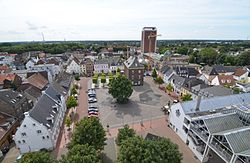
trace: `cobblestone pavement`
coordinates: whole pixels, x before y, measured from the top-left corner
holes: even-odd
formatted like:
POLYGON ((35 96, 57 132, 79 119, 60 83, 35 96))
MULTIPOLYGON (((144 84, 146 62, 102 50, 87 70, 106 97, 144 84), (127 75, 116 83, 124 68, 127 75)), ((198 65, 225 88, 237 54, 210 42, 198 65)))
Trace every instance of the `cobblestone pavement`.
POLYGON ((5 156, 3 160, 2 159, 2 163, 13 163, 19 155, 19 151, 16 147, 12 147, 5 156))

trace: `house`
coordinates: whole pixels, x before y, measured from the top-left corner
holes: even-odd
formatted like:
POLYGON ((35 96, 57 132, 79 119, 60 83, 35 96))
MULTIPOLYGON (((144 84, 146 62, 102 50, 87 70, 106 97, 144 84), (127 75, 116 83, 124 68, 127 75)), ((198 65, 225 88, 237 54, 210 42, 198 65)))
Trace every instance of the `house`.
MULTIPOLYGON (((64 72, 62 72, 57 76, 56 80, 56 84, 57 83, 62 87, 64 88, 68 95, 69 97, 70 95, 70 91, 73 86, 73 80, 74 80, 72 75, 68 73, 64 72)), ((67 99, 67 97, 64 98, 67 99)))
POLYGON ((15 56, 18 54, 12 54, 4 53, 0 53, 0 65, 10 65, 14 62, 15 58, 15 56))
POLYGON ((15 117, 16 118, 20 121, 23 120, 24 116, 23 113, 28 111, 32 108, 33 104, 31 100, 30 102, 25 95, 19 92, 6 89, 4 90, 0 90, 0 112, 2 112, 6 114, 8 114, 15 117))
POLYGON ((16 74, 0 74, 0 88, 4 88, 4 89, 8 88, 12 88, 16 89, 17 88, 21 85, 22 81, 21 77, 20 77, 16 74))
POLYGON ((179 95, 181 94, 183 83, 185 82, 185 78, 179 76, 175 74, 174 74, 169 78, 169 82, 167 83, 169 83, 173 86, 174 92, 178 94, 179 95))
MULTIPOLYGON (((3 150, 6 147, 10 147, 10 145, 12 142, 12 136, 14 132, 15 134, 16 129, 19 124, 19 123, 16 118, 8 114, 7 114, 0 112, 0 150, 3 150)), ((1 151, 0 152, 1 154, 1 151)))
POLYGON ((231 87, 235 86, 235 78, 234 80, 233 75, 219 75, 217 76, 211 81, 211 85, 219 85, 231 87))
POLYGON ((3 65, 1 66, 0 67, 0 74, 10 73, 12 69, 8 66, 7 65, 3 65))
POLYGON ((206 84, 210 84, 213 79, 218 75, 219 75, 216 70, 212 67, 208 66, 204 66, 203 69, 201 69, 200 73, 203 74, 199 76, 199 79, 203 80, 206 84))
POLYGON ((161 73, 163 73, 163 77, 164 83, 170 83, 170 81, 169 81, 171 77, 175 74, 174 70, 171 68, 163 72, 161 73))
POLYGON ((13 138, 15 142, 17 147, 22 155, 24 153, 38 151, 42 149, 46 149, 51 150, 55 148, 60 130, 61 126, 63 122, 66 110, 66 106, 64 98, 57 90, 50 85, 43 93, 43 94, 35 106, 29 112, 25 112, 25 117, 21 125, 17 130, 13 138))
POLYGON ((83 74, 84 74, 89 77, 93 75, 94 69, 94 65, 93 61, 89 58, 85 58, 84 61, 83 59, 81 64, 82 66, 83 71, 82 69, 83 74))
MULTIPOLYGON (((37 64, 39 65, 35 65, 27 70, 30 70, 28 71, 37 72, 46 71, 51 74, 49 75, 53 77, 51 78, 55 78, 57 74, 59 74, 61 72, 61 68, 60 67, 55 65, 56 64, 37 64)), ((48 81, 52 82, 51 80, 48 81)))
POLYGON ((78 59, 74 58, 70 61, 70 62, 66 69, 66 72, 72 74, 81 74, 82 72, 81 73, 81 68, 80 61, 78 59))
POLYGON ((234 79, 237 81, 246 82, 247 81, 249 72, 248 71, 243 69, 244 68, 237 68, 233 75, 234 79))
POLYGON ((197 97, 200 96, 203 98, 207 98, 219 96, 223 96, 232 95, 233 93, 234 92, 230 89, 220 85, 216 86, 213 86, 204 84, 200 84, 200 85, 193 86, 191 89, 191 94, 193 99, 199 98, 197 97))
POLYGON ((214 65, 213 68, 219 75, 233 75, 237 68, 236 66, 228 66, 218 65, 214 65))
POLYGON ((29 83, 23 83, 17 90, 17 91, 22 93, 26 96, 28 100, 32 100, 33 104, 36 104, 39 98, 40 98, 42 94, 42 90, 41 90, 38 88, 34 86, 29 83))
POLYGON ((246 92, 250 92, 250 83, 246 83, 238 82, 236 80, 236 87, 240 89, 241 91, 246 92))
POLYGON ((250 93, 244 93, 242 94, 207 98, 203 99, 199 98, 196 100, 178 103, 171 106, 169 117, 169 125, 173 130, 190 149, 201 162, 216 162, 213 159, 215 159, 219 162, 233 163, 242 162, 249 162, 250 158, 249 148, 250 150, 250 126, 248 122, 250 117, 249 110, 250 112, 250 93))
POLYGON ((35 87, 36 87, 41 90, 43 90, 47 85, 49 83, 47 79, 40 73, 36 73, 31 76, 27 78, 27 81, 32 85, 35 87))
POLYGON ((187 94, 191 94, 191 88, 198 85, 205 84, 204 81, 201 80, 196 78, 185 78, 185 79, 181 87, 181 92, 180 94, 181 96, 187 94))
POLYGON ((103 73, 101 72, 105 73, 108 73, 109 71, 109 60, 106 58, 100 58, 102 59, 98 59, 94 61, 94 73, 103 73))
POLYGON ((182 77, 192 78, 197 76, 199 73, 195 68, 189 67, 174 67, 173 69, 177 75, 178 75, 182 77))
POLYGON ((127 78, 132 82, 132 85, 143 85, 144 73, 144 65, 142 65, 139 61, 137 56, 130 56, 124 63, 124 73, 127 78))
POLYGON ((40 60, 37 58, 31 58, 25 65, 26 69, 30 69, 32 67, 36 64, 38 64, 36 63, 40 60))
POLYGON ((116 73, 117 69, 119 68, 122 73, 124 70, 124 66, 123 62, 125 62, 119 57, 111 57, 109 61, 110 63, 109 62, 110 68, 110 72, 115 73, 116 73))

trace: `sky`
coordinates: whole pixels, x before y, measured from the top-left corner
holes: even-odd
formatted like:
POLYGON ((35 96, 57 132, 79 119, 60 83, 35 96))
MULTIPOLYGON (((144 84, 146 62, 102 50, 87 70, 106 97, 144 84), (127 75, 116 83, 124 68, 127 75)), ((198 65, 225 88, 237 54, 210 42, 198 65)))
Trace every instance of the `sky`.
POLYGON ((25 41, 43 41, 42 33, 46 41, 61 40, 131 40, 140 40, 141 36, 141 31, 144 26, 152 26, 157 27, 158 33, 163 35, 157 39, 250 39, 250 0, 0 0, 0 42, 25 41))

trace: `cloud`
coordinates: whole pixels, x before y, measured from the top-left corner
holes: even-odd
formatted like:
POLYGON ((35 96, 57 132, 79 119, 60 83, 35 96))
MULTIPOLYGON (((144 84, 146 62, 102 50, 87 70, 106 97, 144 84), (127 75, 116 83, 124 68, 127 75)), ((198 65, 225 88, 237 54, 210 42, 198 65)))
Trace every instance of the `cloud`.
POLYGON ((25 22, 28 27, 29 30, 34 30, 45 29, 48 27, 43 25, 44 26, 38 26, 28 21, 27 21, 25 22))

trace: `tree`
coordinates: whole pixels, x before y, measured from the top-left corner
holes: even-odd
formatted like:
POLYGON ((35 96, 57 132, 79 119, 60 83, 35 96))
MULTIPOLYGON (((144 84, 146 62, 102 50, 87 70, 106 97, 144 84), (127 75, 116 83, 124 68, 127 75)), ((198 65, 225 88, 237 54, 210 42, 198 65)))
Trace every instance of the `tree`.
POLYGON ((159 77, 156 78, 155 81, 157 83, 160 85, 164 83, 163 79, 159 76, 159 77))
POLYGON ((97 84, 98 78, 94 77, 93 76, 92 81, 94 84, 97 84))
POLYGON ((180 163, 182 159, 182 156, 178 149, 177 145, 172 143, 169 139, 161 138, 158 140, 144 140, 140 137, 139 136, 135 136, 123 141, 121 144, 117 161, 119 163, 140 162, 150 163, 153 162, 159 162, 176 163, 180 163))
POLYGON ((174 88, 173 87, 170 82, 166 87, 166 90, 170 92, 172 92, 174 88))
POLYGON ((80 76, 78 75, 76 75, 75 78, 75 80, 79 81, 80 80, 80 76))
POLYGON ((192 95, 187 93, 188 94, 185 94, 181 97, 182 101, 191 101, 192 99, 192 95))
POLYGON ((65 120, 65 123, 68 128, 70 128, 71 123, 71 119, 68 115, 65 120))
POLYGON ((102 74, 101 79, 101 83, 104 83, 102 84, 106 83, 106 78, 105 74, 102 74))
POLYGON ((250 58, 249 60, 250 56, 250 51, 247 51, 242 53, 238 56, 237 61, 237 65, 246 66, 246 65, 250 65, 250 58))
POLYGON ((151 75, 155 80, 157 77, 157 72, 155 68, 154 68, 152 72, 152 75, 151 75))
POLYGON ((106 139, 105 137, 106 135, 104 129, 102 125, 97 118, 93 117, 88 118, 86 117, 76 124, 75 130, 70 144, 70 148, 73 148, 75 145, 80 144, 88 144, 92 146, 97 150, 102 150, 104 147, 106 139))
POLYGON ((71 95, 73 95, 77 94, 77 91, 75 87, 74 86, 71 90, 71 95))
POLYGON ((177 50, 177 52, 178 54, 187 55, 189 50, 187 47, 179 47, 177 50))
POLYGON ((18 163, 56 163, 56 161, 49 153, 45 152, 32 152, 24 154, 20 160, 19 159, 18 163))
POLYGON ((116 71, 117 72, 119 72, 120 74, 121 71, 119 67, 118 67, 116 71))
POLYGON ((110 94, 116 99, 118 103, 124 103, 128 102, 128 98, 131 96, 133 91, 131 81, 128 79, 123 75, 120 75, 113 79, 113 80, 109 85, 109 94, 110 94))
POLYGON ((124 127, 118 130, 119 131, 118 134, 116 141, 117 145, 121 145, 121 142, 128 139, 128 138, 136 136, 134 135, 136 134, 134 129, 130 128, 129 127, 126 123, 126 125, 124 127))
POLYGON ((61 158, 60 163, 99 163, 101 162, 96 150, 95 150, 93 146, 89 146, 88 144, 82 145, 78 145, 80 144, 76 145, 68 151, 67 155, 62 155, 62 160, 61 158))
POLYGON ((218 56, 218 53, 212 48, 206 48, 202 49, 199 53, 199 54, 201 61, 202 62, 209 65, 213 65, 215 62, 218 56))
POLYGON ((78 105, 77 101, 74 96, 70 96, 67 101, 66 106, 67 104, 67 108, 77 107, 76 106, 78 105))

